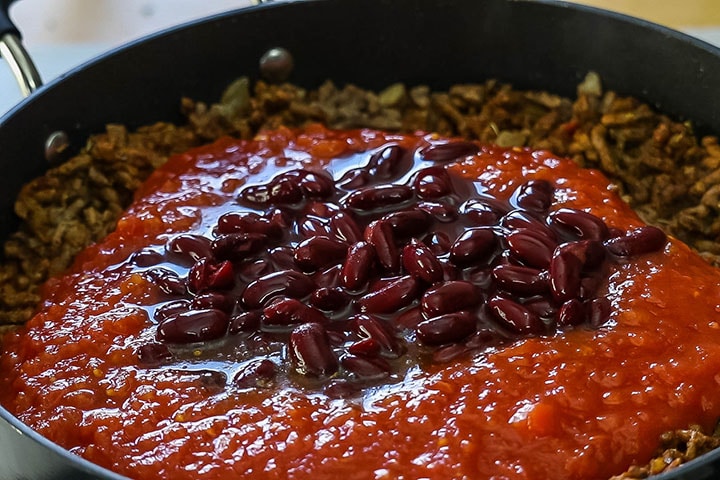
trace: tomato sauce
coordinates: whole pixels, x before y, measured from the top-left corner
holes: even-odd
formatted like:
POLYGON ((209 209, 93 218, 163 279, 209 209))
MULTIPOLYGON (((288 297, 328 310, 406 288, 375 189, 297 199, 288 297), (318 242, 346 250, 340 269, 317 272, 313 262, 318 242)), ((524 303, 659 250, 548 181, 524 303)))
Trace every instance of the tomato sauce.
MULTIPOLYGON (((222 355, 208 359, 200 346, 181 363, 150 368, 139 361, 137 350, 156 336, 152 310, 162 299, 162 292, 131 265, 132 255, 144 248, 164 245, 175 232, 206 232, 222 213, 237 206, 237 193, 249 182, 263 181, 291 165, 331 165, 336 157, 360 158, 364 152, 390 141, 410 149, 427 144, 434 136, 403 136, 370 131, 329 131, 317 125, 298 131, 284 129, 263 133, 251 142, 226 138, 172 158, 143 185, 113 233, 80 254, 69 272, 46 283, 38 312, 24 328, 3 337, 0 359, 0 403, 30 427, 74 453, 131 478, 206 479, 244 478, 347 479, 435 478, 582 479, 606 478, 652 456, 661 433, 695 423, 710 427, 720 415, 720 274, 680 242, 671 238, 663 250, 612 266, 602 290, 613 306, 609 321, 599 328, 572 327, 557 334, 525 337, 444 363, 419 363, 408 368, 401 380, 365 390, 357 398, 333 399, 315 389, 281 381, 274 388, 241 390, 219 386, 211 372, 224 369, 231 360, 222 355)), ((568 207, 588 210, 614 228, 626 230, 643 225, 600 172, 582 169, 547 152, 486 147, 449 168, 452 174, 472 179, 488 193, 503 199, 527 179, 550 179, 557 187, 553 208, 568 207)))

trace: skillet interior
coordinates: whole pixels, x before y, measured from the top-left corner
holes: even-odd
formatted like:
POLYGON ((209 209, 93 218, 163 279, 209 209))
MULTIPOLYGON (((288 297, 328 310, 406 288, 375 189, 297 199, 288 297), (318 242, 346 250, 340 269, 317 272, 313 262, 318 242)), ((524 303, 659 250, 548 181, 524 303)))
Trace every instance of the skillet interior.
MULTIPOLYGON (((237 76, 257 73, 257 60, 269 48, 282 45, 294 53, 296 68, 290 80, 310 88, 331 77, 338 85, 349 82, 376 89, 397 81, 428 84, 438 90, 452 84, 496 78, 520 88, 543 89, 572 97, 576 85, 589 69, 597 71, 609 89, 635 96, 676 117, 692 119, 701 132, 720 132, 720 49, 649 23, 566 3, 519 0, 343 0, 316 0, 251 8, 187 25, 130 45, 81 68, 43 88, 0 120, 0 163, 4 171, 0 179, 0 239, 17 227, 11 207, 21 185, 48 168, 42 155, 44 140, 50 132, 61 129, 70 134, 73 149, 81 148, 83 139, 113 121, 135 126, 159 120, 176 120, 180 96, 209 100, 218 98, 224 86, 237 76)), ((117 478, 80 462, 67 454, 45 455, 49 442, 39 441, 0 407, 0 478, 117 478), (37 450, 41 454, 32 462, 29 452, 37 450), (73 470, 71 463, 77 464, 87 477, 73 470)), ((720 452, 714 452, 671 474, 656 478, 716 478, 720 452)))

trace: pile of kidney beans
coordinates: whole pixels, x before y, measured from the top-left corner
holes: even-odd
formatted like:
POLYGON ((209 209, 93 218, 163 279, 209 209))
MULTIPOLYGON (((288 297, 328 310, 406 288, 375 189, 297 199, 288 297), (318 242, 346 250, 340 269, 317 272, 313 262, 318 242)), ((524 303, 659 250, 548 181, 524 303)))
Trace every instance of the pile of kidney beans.
POLYGON ((457 140, 409 152, 391 143, 367 153, 365 164, 336 169, 338 179, 323 170, 296 169, 277 173, 269 182, 243 188, 236 209, 220 215, 211 235, 179 234, 170 240, 163 251, 149 249, 138 252, 131 258, 136 267, 168 297, 153 313, 157 322, 156 341, 139 348, 140 359, 147 365, 168 364, 179 346, 211 350, 229 341, 244 343, 251 353, 233 374, 232 384, 243 389, 273 385, 279 378, 325 390, 329 395, 347 396, 365 387, 398 378, 409 362, 444 362, 529 335, 552 335, 562 329, 582 326, 595 329, 607 321, 612 310, 608 299, 596 293, 606 281, 609 264, 664 248, 666 235, 650 225, 626 233, 607 226, 600 218, 583 211, 566 208, 552 209, 555 185, 543 180, 529 180, 518 187, 507 202, 476 191, 473 182, 448 173, 446 164, 479 152, 476 144, 457 140))

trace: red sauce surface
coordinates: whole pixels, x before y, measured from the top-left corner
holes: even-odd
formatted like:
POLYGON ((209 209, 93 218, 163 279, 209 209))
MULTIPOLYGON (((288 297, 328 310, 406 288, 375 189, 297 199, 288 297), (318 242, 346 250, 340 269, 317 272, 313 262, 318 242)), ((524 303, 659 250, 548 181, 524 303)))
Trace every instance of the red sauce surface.
MULTIPOLYGON (((280 167, 325 164, 333 158, 361 152, 392 140, 410 149, 427 144, 431 137, 390 135, 371 131, 332 132, 316 126, 297 132, 283 129, 261 135, 252 143, 226 139, 170 159, 142 187, 114 233, 81 254, 68 274, 47 283, 40 311, 22 330, 4 336, 0 365, 0 403, 34 429, 80 456, 133 478, 203 479, 248 478, 438 478, 582 479, 605 478, 650 457, 662 432, 697 422, 709 427, 720 414, 720 273, 672 238, 663 251, 613 266, 606 290, 613 306, 612 320, 600 329, 575 328, 553 336, 527 338, 453 362, 412 368, 402 382, 366 391, 359 401, 336 400, 286 384, 270 390, 213 390, 194 372, 177 368, 145 368, 138 363, 137 349, 154 336, 155 327, 146 310, 158 301, 159 291, 127 264, 128 256, 144 247, 164 244, 173 233, 183 231, 205 232, 223 211, 236 205, 235 198, 250 174, 265 180, 280 167)), ((551 179, 557 188, 553 207, 587 209, 611 226, 626 229, 643 224, 613 192, 604 176, 544 152, 485 147, 478 154, 451 168, 452 173, 477 180, 492 194, 503 199, 527 179, 551 179)))

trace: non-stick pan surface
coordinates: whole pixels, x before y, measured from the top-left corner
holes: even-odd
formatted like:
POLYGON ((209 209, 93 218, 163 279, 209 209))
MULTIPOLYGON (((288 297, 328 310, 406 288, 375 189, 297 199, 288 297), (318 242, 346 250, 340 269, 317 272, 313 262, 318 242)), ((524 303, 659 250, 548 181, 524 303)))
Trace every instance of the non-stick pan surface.
MULTIPOLYGON (((159 120, 179 120, 178 107, 181 96, 210 101, 218 98, 224 86, 237 76, 257 74, 258 59, 267 49, 281 45, 292 52, 296 66, 290 80, 309 88, 329 78, 340 84, 351 82, 369 88, 381 88, 399 80, 408 84, 427 84, 439 90, 452 84, 496 78, 520 88, 541 89, 572 97, 577 83, 590 69, 599 73, 606 87, 636 97, 677 118, 691 119, 700 132, 720 132, 720 50, 688 36, 636 19, 566 3, 525 0, 320 0, 265 5, 245 9, 185 25, 131 44, 71 72, 43 88, 0 119, 0 238, 6 237, 18 224, 11 208, 21 185, 49 168, 43 153, 48 134, 61 129, 69 134, 72 149, 78 150, 87 136, 112 122, 135 126, 159 120)), ((69 454, 31 431, 0 407, 0 480, 121 478, 69 454)), ((720 451, 714 452, 657 479, 708 479, 720 477, 720 451)))

